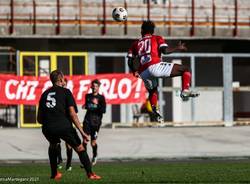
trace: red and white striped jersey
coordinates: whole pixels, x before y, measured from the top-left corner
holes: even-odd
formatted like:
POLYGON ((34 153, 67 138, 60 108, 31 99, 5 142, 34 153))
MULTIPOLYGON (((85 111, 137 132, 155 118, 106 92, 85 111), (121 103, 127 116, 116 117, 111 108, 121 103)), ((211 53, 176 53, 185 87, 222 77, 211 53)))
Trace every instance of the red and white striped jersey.
POLYGON ((134 62, 140 62, 138 72, 141 73, 151 65, 158 63, 161 61, 161 56, 160 47, 164 46, 168 46, 163 37, 156 35, 146 34, 146 35, 133 43, 130 49, 129 49, 127 57, 137 57, 140 59, 138 60, 134 60, 134 62))

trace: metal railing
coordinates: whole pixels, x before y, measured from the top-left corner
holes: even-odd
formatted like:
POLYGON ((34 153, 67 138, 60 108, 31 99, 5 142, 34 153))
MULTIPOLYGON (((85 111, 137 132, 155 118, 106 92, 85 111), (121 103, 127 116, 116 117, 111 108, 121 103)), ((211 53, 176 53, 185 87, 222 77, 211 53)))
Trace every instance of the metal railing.
POLYGON ((66 2, 63 2, 59 0, 49 1, 30 0, 30 2, 26 2, 10 0, 8 1, 0 1, 0 7, 3 11, 0 14, 0 26, 8 27, 8 30, 7 34, 14 34, 16 26, 27 26, 32 27, 32 33, 33 35, 37 34, 37 26, 49 25, 54 27, 54 35, 60 35, 64 26, 74 26, 78 27, 78 34, 81 35, 83 26, 94 25, 101 26, 100 35, 107 35, 107 27, 116 25, 123 26, 123 34, 127 36, 128 28, 135 26, 140 26, 142 20, 149 19, 154 20, 158 26, 162 26, 166 28, 166 32, 168 36, 171 36, 174 27, 189 27, 189 36, 197 36, 196 29, 200 27, 211 30, 211 36, 215 36, 217 35, 216 31, 218 28, 225 27, 232 29, 232 36, 239 36, 239 29, 244 28, 250 29, 250 2, 246 1, 240 5, 238 0, 232 0, 232 4, 218 4, 216 0, 211 0, 204 5, 198 4, 200 1, 191 0, 187 0, 187 3, 175 4, 173 0, 169 0, 163 4, 153 4, 150 0, 144 1, 130 1, 128 0, 111 2, 107 0, 97 1, 78 0, 66 2), (129 18, 127 22, 122 23, 118 23, 112 20, 111 14, 113 7, 122 6, 128 10, 129 14, 129 18))

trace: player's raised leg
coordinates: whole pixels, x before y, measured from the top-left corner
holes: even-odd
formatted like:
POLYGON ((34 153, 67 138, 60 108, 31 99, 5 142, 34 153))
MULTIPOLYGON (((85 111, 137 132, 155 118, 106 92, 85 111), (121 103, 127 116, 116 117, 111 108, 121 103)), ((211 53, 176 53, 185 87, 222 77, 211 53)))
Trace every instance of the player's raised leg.
POLYGON ((198 97, 200 93, 190 90, 191 81, 191 77, 192 75, 190 70, 189 67, 188 67, 184 65, 174 64, 171 72, 170 77, 182 76, 182 84, 181 97, 184 101, 189 99, 189 97, 198 97))

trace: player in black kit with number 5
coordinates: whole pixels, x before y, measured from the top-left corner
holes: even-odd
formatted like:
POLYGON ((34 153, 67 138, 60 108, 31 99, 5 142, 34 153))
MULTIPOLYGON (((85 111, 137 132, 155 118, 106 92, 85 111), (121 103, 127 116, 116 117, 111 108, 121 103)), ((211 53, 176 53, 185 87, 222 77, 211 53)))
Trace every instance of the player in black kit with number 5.
POLYGON ((92 163, 92 165, 95 165, 97 161, 97 142, 96 142, 99 130, 102 123, 102 119, 103 115, 106 111, 106 103, 105 98, 103 95, 99 94, 99 90, 100 84, 99 80, 96 79, 91 82, 91 85, 92 93, 88 94, 85 95, 85 105, 83 106, 87 111, 84 119, 83 126, 84 131, 91 137, 91 144, 93 152, 92 163))
POLYGON ((56 70, 50 73, 50 79, 53 85, 52 87, 48 89, 42 94, 39 102, 39 106, 37 120, 42 126, 42 131, 49 143, 49 149, 48 149, 51 171, 51 179, 60 180, 63 175, 57 171, 57 147, 59 142, 60 144, 60 139, 62 139, 72 147, 76 151, 79 156, 81 163, 86 171, 88 178, 92 180, 96 180, 101 179, 101 177, 92 172, 92 167, 87 153, 76 131, 77 130, 73 128, 72 121, 81 134, 84 144, 86 144, 89 140, 89 136, 84 132, 82 128, 74 107, 76 103, 72 94, 70 90, 63 87, 65 85, 65 81, 63 73, 59 70, 56 70))

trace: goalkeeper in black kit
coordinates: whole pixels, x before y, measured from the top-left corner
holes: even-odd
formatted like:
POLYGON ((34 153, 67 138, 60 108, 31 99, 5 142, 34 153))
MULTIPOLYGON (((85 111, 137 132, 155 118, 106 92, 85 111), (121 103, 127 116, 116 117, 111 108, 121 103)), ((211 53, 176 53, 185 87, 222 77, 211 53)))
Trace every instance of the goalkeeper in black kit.
POLYGON ((95 165, 97 161, 97 142, 96 142, 98 135, 98 133, 102 123, 102 119, 103 115, 106 111, 106 103, 105 98, 103 95, 99 94, 99 90, 100 84, 99 80, 96 79, 91 82, 91 85, 92 93, 88 94, 85 95, 85 105, 83 106, 87 111, 83 122, 83 126, 84 132, 86 132, 91 138, 91 145, 93 153, 92 161, 92 165, 95 165))

